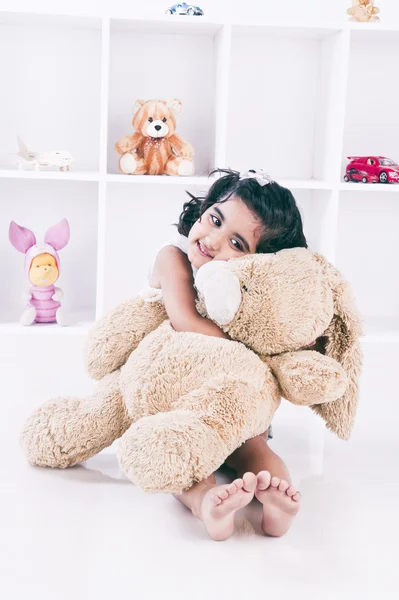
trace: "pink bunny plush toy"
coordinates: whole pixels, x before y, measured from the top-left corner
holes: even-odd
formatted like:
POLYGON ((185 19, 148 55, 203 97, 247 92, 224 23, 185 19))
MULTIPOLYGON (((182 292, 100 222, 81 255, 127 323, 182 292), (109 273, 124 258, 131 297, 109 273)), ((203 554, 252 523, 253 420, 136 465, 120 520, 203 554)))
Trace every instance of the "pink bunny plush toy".
POLYGON ((36 244, 36 238, 32 231, 24 227, 17 225, 13 220, 10 224, 9 238, 13 246, 19 251, 25 254, 25 271, 31 285, 26 298, 27 305, 20 319, 22 325, 30 325, 34 323, 49 323, 56 322, 61 326, 67 325, 65 313, 60 304, 63 294, 61 289, 54 286, 59 276, 60 268, 60 263, 57 251, 65 247, 70 239, 70 230, 68 221, 64 219, 57 224, 53 226, 45 233, 45 244, 36 244))

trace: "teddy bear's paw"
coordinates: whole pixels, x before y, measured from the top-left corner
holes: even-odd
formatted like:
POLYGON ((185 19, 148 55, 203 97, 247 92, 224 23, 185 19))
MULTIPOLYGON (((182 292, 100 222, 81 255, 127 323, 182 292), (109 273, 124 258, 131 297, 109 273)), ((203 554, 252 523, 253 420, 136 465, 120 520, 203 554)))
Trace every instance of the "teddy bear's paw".
POLYGON ((120 159, 119 163, 120 169, 123 173, 128 174, 133 174, 136 172, 137 168, 137 164, 138 164, 134 156, 130 153, 125 153, 120 159))
POLYGON ((210 427, 204 424, 193 412, 180 410, 144 417, 134 423, 121 439, 118 451, 118 456, 121 468, 130 480, 147 492, 180 493, 208 476, 223 463, 228 454, 228 449, 218 434, 210 427))
POLYGON ((115 143, 115 148, 116 152, 120 154, 124 154, 131 151, 132 149, 132 145, 131 136, 125 136, 115 143))
POLYGON ((183 159, 178 166, 178 175, 183 176, 190 176, 193 174, 194 170, 194 166, 191 160, 185 159, 183 159))
POLYGON ((343 396, 347 388, 348 382, 346 374, 341 365, 333 359, 313 351, 292 352, 273 359, 272 364, 285 398, 295 404, 302 405, 313 405, 334 401, 343 396))

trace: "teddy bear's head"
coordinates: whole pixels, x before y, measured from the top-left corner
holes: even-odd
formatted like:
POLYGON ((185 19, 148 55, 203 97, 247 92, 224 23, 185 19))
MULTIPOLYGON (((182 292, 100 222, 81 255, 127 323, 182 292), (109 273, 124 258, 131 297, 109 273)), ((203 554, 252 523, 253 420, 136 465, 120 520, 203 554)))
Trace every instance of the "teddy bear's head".
POLYGON ((173 135, 176 129, 176 116, 180 110, 181 106, 180 100, 174 99, 167 102, 160 100, 149 100, 147 101, 139 100, 135 103, 133 111, 133 119, 132 123, 137 132, 146 137, 153 138, 167 138, 173 135))
POLYGON ((323 334, 332 320, 334 312, 333 295, 328 279, 322 274, 322 266, 309 250, 299 249, 283 250, 275 254, 254 254, 228 261, 214 261, 207 263, 198 271, 195 282, 199 295, 199 311, 208 316, 226 331, 232 339, 240 341, 260 355, 272 355, 295 350, 308 345, 323 334))
POLYGON ((334 410, 349 414, 347 404, 351 403, 355 406, 357 402, 357 389, 361 358, 359 343, 361 326, 348 285, 337 270, 323 256, 303 248, 283 250, 274 254, 255 254, 228 261, 212 261, 199 268, 195 281, 199 299, 196 307, 200 313, 216 322, 232 339, 243 343, 262 357, 303 349, 318 340, 318 346, 324 354, 338 361, 346 372, 349 384, 347 391, 341 399, 331 403, 313 407, 328 423, 334 422, 335 416, 330 414, 331 406, 340 403, 334 410))

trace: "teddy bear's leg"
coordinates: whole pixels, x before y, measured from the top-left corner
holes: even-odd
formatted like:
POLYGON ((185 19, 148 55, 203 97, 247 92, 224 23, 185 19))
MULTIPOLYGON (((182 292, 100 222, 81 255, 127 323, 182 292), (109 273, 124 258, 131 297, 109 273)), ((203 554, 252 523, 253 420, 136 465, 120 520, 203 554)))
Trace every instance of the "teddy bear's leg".
POLYGON ((143 160, 141 159, 135 154, 128 152, 121 157, 119 161, 119 167, 122 173, 127 174, 133 174, 137 175, 146 174, 147 168, 143 160))
POLYGON ((63 468, 72 466, 88 459, 110 445, 125 432, 131 423, 119 387, 119 371, 107 376, 96 386, 93 394, 85 398, 68 397, 64 398, 56 398, 47 402, 35 411, 26 422, 23 428, 20 439, 23 452, 29 463, 33 465, 63 468))
POLYGON ((168 175, 191 176, 194 172, 194 165, 191 159, 180 157, 174 157, 166 163, 164 172, 168 175))
POLYGON ((276 376, 280 385, 283 395, 287 400, 295 404, 307 406, 335 401, 343 395, 347 388, 347 376, 341 365, 335 360, 315 351, 303 350, 296 352, 290 352, 272 357, 268 362, 276 376))
POLYGON ((229 376, 220 376, 209 380, 207 383, 176 401, 177 409, 172 411, 144 417, 135 422, 122 437, 118 450, 118 456, 121 467, 128 478, 147 492, 157 492, 180 493, 196 482, 203 480, 216 470, 232 452, 247 439, 264 431, 268 426, 280 400, 277 389, 267 389, 261 392, 249 383, 229 376))

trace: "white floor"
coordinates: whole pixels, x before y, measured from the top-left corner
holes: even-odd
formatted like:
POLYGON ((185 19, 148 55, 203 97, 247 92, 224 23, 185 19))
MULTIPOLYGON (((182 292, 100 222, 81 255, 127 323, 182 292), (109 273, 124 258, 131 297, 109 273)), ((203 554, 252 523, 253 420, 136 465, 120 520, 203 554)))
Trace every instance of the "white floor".
MULTIPOLYGON (((127 597, 142 600, 216 597, 231 600, 248 597, 255 593, 278 598, 332 599, 382 597, 390 590, 389 597, 396 597, 397 566, 394 558, 398 550, 399 443, 397 434, 398 394, 393 386, 398 354, 395 345, 367 347, 358 424, 350 442, 341 442, 326 432, 322 474, 311 471, 317 462, 308 445, 299 443, 295 431, 276 421, 273 448, 284 457, 303 496, 303 506, 290 532, 281 539, 264 538, 257 533, 249 537, 238 535, 223 543, 210 542, 197 519, 171 497, 145 495, 121 475, 113 449, 108 450, 84 464, 65 471, 32 468, 25 464, 18 446, 18 431, 32 403, 37 405, 41 393, 69 393, 90 384, 84 381, 79 355, 68 340, 63 343, 63 361, 59 357, 49 364, 51 352, 44 338, 35 352, 36 337, 29 342, 25 336, 16 344, 12 341, 2 349, 3 415, 0 425, 1 440, 0 551, 0 598, 7 600, 88 600, 127 597), (374 421, 372 406, 379 404, 379 414, 374 421)), ((255 504, 246 514, 257 530, 261 508, 255 504)))

